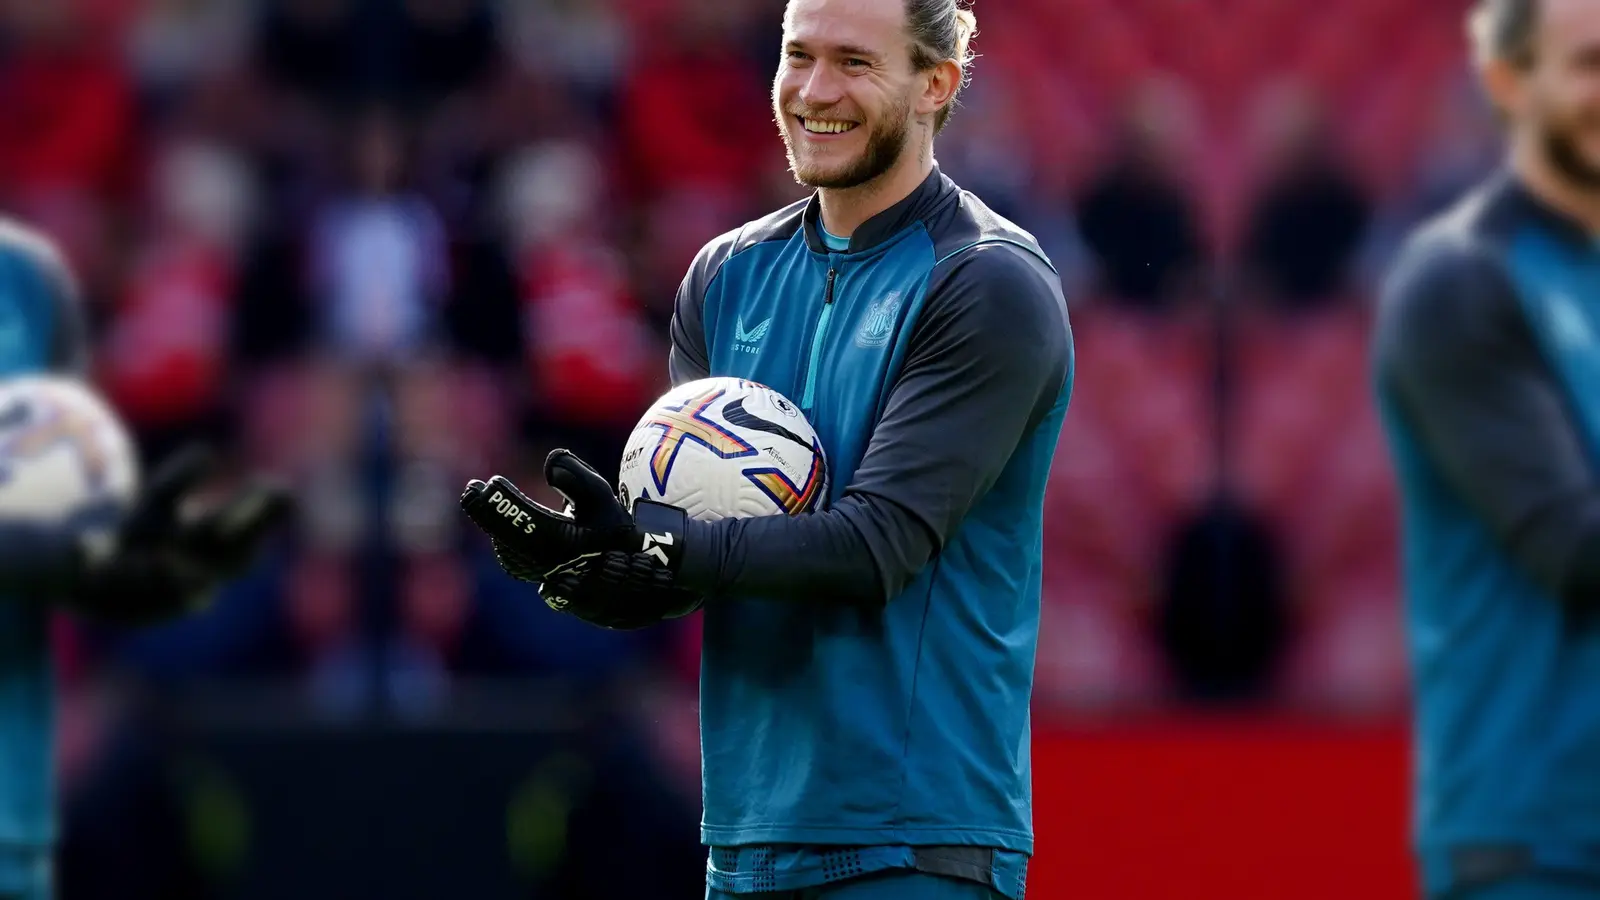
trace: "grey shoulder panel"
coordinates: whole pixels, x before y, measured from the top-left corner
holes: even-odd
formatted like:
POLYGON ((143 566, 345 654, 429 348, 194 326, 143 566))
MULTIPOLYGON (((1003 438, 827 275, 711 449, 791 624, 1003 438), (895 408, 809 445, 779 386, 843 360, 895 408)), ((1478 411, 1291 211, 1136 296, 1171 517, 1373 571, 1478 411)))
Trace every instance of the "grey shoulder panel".
POLYGON ((20 269, 26 289, 41 292, 50 311, 49 350, 46 363, 52 370, 80 374, 87 373, 89 358, 89 340, 86 316, 77 282, 60 251, 47 236, 14 220, 0 217, 0 254, 11 257, 20 269))
POLYGON ((1383 286, 1372 345, 1377 382, 1449 487, 1475 511, 1516 560, 1554 595, 1573 602, 1593 602, 1600 587, 1600 482, 1563 387, 1540 350, 1497 246, 1466 234, 1436 232, 1407 246, 1383 286))
POLYGON ((851 489, 887 498, 910 511, 941 547, 970 508, 993 485, 1021 440, 1050 412, 1073 374, 1073 339, 1059 280, 1039 256, 1008 242, 991 242, 965 249, 941 264, 932 277, 927 298, 915 325, 906 360, 851 489))
POLYGON ((703 308, 707 292, 724 264, 734 256, 758 244, 773 241, 788 240, 801 226, 804 201, 800 201, 761 219, 719 236, 706 244, 697 254, 678 290, 670 327, 669 372, 672 384, 677 385, 708 376, 711 368, 704 330, 703 308))

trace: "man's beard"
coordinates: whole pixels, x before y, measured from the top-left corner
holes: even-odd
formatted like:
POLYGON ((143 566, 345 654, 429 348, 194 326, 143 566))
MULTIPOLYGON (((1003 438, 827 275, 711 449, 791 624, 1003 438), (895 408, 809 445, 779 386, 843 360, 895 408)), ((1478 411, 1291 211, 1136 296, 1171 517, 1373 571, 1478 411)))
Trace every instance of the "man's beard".
POLYGON ((1600 165, 1586 159, 1579 145, 1576 135, 1578 128, 1574 126, 1565 128, 1557 127, 1547 127, 1542 136, 1543 150, 1547 160, 1562 177, 1574 186, 1589 191, 1600 191, 1600 165))
POLYGON ((870 182, 888 172, 897 162, 906 148, 909 137, 909 103, 903 102, 891 106, 869 135, 864 152, 841 169, 826 172, 819 167, 806 168, 796 152, 796 143, 804 140, 804 127, 791 116, 785 116, 785 126, 781 130, 787 147, 790 169, 797 182, 807 187, 834 190, 854 188, 870 182))

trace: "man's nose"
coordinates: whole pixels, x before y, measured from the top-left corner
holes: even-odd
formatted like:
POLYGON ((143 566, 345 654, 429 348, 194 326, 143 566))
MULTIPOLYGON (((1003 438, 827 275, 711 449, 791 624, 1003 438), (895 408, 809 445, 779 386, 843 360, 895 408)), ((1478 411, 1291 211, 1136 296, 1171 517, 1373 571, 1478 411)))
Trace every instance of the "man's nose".
POLYGON ((825 109, 839 103, 843 98, 843 88, 841 76, 830 66, 819 62, 810 69, 800 88, 799 97, 804 105, 810 109, 825 109))

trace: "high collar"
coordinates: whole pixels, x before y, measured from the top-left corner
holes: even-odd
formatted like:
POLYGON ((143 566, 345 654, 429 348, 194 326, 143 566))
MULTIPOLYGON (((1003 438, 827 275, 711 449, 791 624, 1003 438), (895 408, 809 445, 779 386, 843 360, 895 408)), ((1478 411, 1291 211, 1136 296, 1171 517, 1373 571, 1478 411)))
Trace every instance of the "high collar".
POLYGON ((1538 196, 1509 168, 1502 168, 1495 174, 1496 186, 1492 189, 1502 203, 1525 216, 1538 222, 1551 232, 1576 246, 1586 249, 1593 249, 1600 237, 1591 232, 1580 220, 1557 208, 1538 196))
MULTIPOLYGON (((905 198, 870 218, 854 231, 845 253, 850 254, 861 253, 886 243, 913 224, 929 217, 960 191, 953 181, 942 174, 937 164, 923 182, 905 198)), ((816 193, 808 202, 803 215, 804 232, 808 247, 816 253, 825 254, 832 252, 822 239, 820 194, 816 193)))

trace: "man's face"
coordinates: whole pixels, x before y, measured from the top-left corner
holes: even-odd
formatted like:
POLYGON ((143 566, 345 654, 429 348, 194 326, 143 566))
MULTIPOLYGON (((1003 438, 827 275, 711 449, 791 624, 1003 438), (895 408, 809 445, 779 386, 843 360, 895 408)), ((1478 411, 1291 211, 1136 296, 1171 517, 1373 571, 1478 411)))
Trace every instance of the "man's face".
POLYGON ((913 118, 913 107, 920 88, 919 75, 912 70, 909 38, 905 31, 904 0, 791 0, 786 11, 783 55, 774 84, 774 111, 787 147, 791 171, 800 183, 810 187, 840 189, 858 186, 885 174, 907 151, 913 118))
POLYGON ((1521 76, 1512 111, 1524 127, 1532 129, 1550 163, 1567 179, 1586 188, 1600 190, 1600 4, 1590 0, 1542 0, 1532 65, 1521 76))

